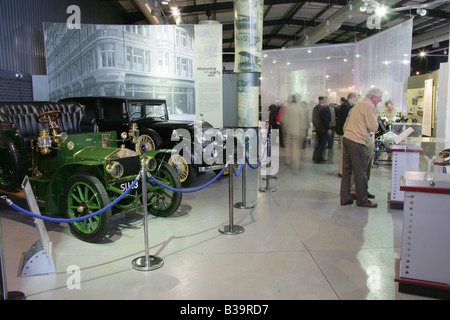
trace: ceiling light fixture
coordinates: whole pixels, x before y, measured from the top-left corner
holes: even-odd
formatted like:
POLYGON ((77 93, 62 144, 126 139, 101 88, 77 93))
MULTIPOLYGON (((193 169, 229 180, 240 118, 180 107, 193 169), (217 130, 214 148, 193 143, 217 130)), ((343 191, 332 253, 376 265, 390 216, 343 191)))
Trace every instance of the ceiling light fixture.
POLYGON ((432 48, 439 48, 440 46, 439 41, 438 43, 437 37, 434 37, 434 41, 432 45, 432 48))
POLYGON ((332 31, 330 25, 330 21, 328 20, 326 20, 325 32, 329 33, 330 32, 332 31))
POLYGON ((377 7, 376 7, 375 11, 377 15, 381 16, 385 16, 387 12, 387 8, 385 6, 381 5, 377 7))
POLYGON ((416 13, 417 11, 417 14, 421 16, 425 16, 427 14, 427 10, 422 8, 417 8, 416 13))
POLYGON ((352 19, 353 17, 353 7, 351 2, 349 5, 347 16, 347 19, 352 19))
POLYGON ((368 2, 366 0, 363 5, 360 7, 360 11, 365 12, 367 10, 368 6, 368 2))

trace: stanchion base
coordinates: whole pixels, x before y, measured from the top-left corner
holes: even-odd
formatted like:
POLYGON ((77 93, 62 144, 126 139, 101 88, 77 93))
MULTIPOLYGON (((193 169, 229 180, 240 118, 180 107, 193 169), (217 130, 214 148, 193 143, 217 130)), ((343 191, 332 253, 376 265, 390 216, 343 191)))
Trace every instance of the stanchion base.
POLYGON ((142 256, 137 258, 132 261, 132 265, 133 269, 140 271, 150 271, 161 268, 162 267, 164 263, 162 259, 156 256, 148 256, 148 263, 146 263, 146 256, 142 256))
POLYGON ((260 190, 258 191, 263 192, 275 192, 278 190, 275 188, 271 187, 267 188, 263 187, 258 189, 260 190))
MULTIPOLYGON (((279 178, 275 176, 268 176, 270 177, 269 180, 276 180, 279 178)), ((266 180, 268 178, 264 177, 263 176, 262 180, 266 180)))
MULTIPOLYGON (((23 292, 15 291, 9 291, 7 294, 7 300, 26 300, 26 297, 24 293, 23 292)), ((3 294, 0 298, 0 300, 3 300, 3 294)))
POLYGON ((242 227, 237 225, 229 226, 231 225, 226 225, 224 226, 219 228, 219 232, 229 235, 240 234, 244 232, 246 230, 242 227))
POLYGON ((254 208, 255 206, 254 204, 250 202, 251 203, 247 202, 248 203, 241 202, 237 202, 239 203, 235 203, 234 206, 236 208, 243 209, 247 209, 254 208))

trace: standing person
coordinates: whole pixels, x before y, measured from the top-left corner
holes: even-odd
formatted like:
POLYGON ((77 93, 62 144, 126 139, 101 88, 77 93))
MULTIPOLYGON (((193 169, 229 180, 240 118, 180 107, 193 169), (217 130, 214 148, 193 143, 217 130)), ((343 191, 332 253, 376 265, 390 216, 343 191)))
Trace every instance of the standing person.
POLYGON ((402 112, 399 108, 395 107, 395 106, 391 100, 390 100, 385 103, 385 108, 383 111, 383 112, 386 116, 389 122, 392 123, 395 117, 402 117, 402 112))
MULTIPOLYGON (((337 118, 337 125, 336 132, 338 135, 343 136, 344 132, 344 125, 350 111, 352 107, 356 104, 357 100, 357 94, 356 92, 352 92, 347 95, 347 99, 341 97, 341 101, 344 100, 339 110, 339 114, 337 118)), ((338 171, 338 176, 341 177, 342 175, 342 164, 343 150, 341 147, 340 154, 340 161, 338 171)))
POLYGON ((313 160, 314 163, 324 163, 325 161, 324 156, 328 141, 328 136, 332 134, 330 125, 331 117, 330 111, 328 107, 328 98, 321 95, 318 99, 320 103, 316 105, 313 110, 313 124, 315 128, 316 134, 316 140, 314 145, 313 160))
POLYGON ((268 109, 269 111, 269 120, 270 130, 273 129, 278 129, 278 124, 276 123, 276 119, 279 109, 280 109, 279 102, 274 102, 276 103, 271 104, 268 109))
POLYGON ((305 132, 304 133, 304 137, 302 143, 302 149, 306 149, 308 133, 310 125, 310 114, 308 106, 306 102, 304 101, 303 100, 300 104, 304 114, 305 128, 304 127, 305 132))
POLYGON ((291 164, 293 170, 296 174, 299 170, 300 158, 300 152, 301 144, 304 138, 307 129, 307 125, 304 110, 299 103, 297 103, 295 96, 291 96, 291 99, 288 105, 286 106, 285 111, 283 118, 283 128, 285 129, 286 149, 286 155, 287 157, 286 162, 291 164))
POLYGON ((283 117, 285 109, 285 105, 281 105, 279 109, 276 118, 276 122, 278 126, 279 130, 279 136, 280 146, 283 147, 285 146, 284 137, 284 130, 285 132, 283 121, 283 117))
POLYGON ((378 127, 377 116, 377 104, 382 101, 382 90, 374 88, 369 91, 364 99, 356 103, 348 117, 343 136, 343 169, 340 190, 340 202, 342 206, 352 204, 353 200, 350 198, 351 176, 353 171, 355 181, 356 197, 357 206, 373 208, 378 205, 368 200, 367 191, 367 144, 378 127))
POLYGON ((330 111, 330 117, 331 115, 330 123, 330 127, 332 131, 332 134, 328 136, 328 143, 327 147, 328 149, 332 149, 334 144, 334 134, 336 130, 336 104, 332 103, 330 103, 328 107, 330 111))

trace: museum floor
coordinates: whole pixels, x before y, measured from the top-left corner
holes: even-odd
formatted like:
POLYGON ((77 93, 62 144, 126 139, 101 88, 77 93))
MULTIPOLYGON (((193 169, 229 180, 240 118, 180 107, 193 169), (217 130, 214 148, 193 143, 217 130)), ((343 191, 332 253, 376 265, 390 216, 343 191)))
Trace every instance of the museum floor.
MULTIPOLYGON (((132 260, 144 254, 144 233, 142 215, 134 213, 123 216, 113 221, 111 238, 99 244, 85 243, 73 237, 66 224, 45 223, 53 246, 56 273, 27 277, 17 276, 20 258, 38 238, 32 219, 10 210, 4 202, 0 203, 8 290, 24 292, 28 300, 54 299, 149 299, 191 299, 195 300, 224 299, 268 299, 325 299, 329 300, 368 299, 402 300, 427 298, 398 292, 398 284, 394 282, 395 260, 400 255, 402 211, 388 209, 387 194, 390 188, 391 167, 383 166, 373 169, 369 190, 375 194, 378 208, 370 209, 353 206, 339 206, 340 179, 337 175, 339 149, 336 143, 328 164, 313 164, 311 160, 312 149, 308 148, 302 152, 300 170, 296 175, 286 164, 282 155, 277 180, 271 182, 271 186, 277 188, 277 192, 267 193, 259 192, 257 170, 249 169, 247 177, 247 199, 255 204, 255 209, 234 209, 234 224, 244 227, 245 231, 238 235, 223 235, 217 228, 229 224, 228 193, 228 177, 223 177, 204 190, 184 194, 180 209, 173 217, 157 218, 150 216, 148 225, 150 254, 161 257, 165 263, 161 268, 151 271, 137 271, 132 268, 132 260), (66 271, 73 265, 80 267, 80 286, 69 290, 68 284, 74 285, 72 274, 66 271)), ((234 202, 241 202, 241 177, 234 177, 234 202)), ((213 177, 212 172, 198 176, 195 186, 203 185, 213 177)), ((25 200, 15 203, 26 207, 25 200)))

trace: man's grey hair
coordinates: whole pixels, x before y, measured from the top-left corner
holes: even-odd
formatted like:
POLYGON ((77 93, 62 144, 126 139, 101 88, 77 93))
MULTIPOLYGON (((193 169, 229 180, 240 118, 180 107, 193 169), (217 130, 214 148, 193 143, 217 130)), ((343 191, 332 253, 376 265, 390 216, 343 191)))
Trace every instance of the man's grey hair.
POLYGON ((381 89, 375 88, 371 88, 373 89, 370 89, 366 95, 367 98, 377 97, 382 98, 383 93, 381 89))
POLYGON ((357 97, 357 93, 355 92, 350 92, 347 96, 347 100, 352 98, 356 98, 357 97))

